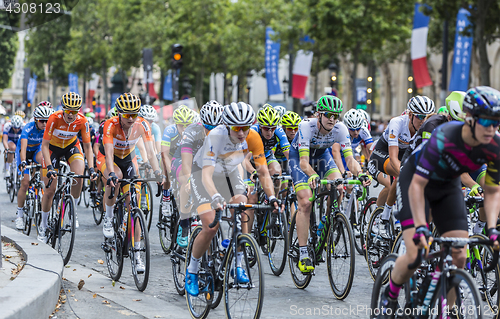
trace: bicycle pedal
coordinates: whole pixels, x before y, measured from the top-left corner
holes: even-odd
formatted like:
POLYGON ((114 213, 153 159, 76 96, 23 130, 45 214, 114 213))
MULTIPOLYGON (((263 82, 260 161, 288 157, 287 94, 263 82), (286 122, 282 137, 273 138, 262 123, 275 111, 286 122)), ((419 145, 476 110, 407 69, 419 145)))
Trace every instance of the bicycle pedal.
POLYGON ((105 242, 101 244, 101 248, 103 249, 105 253, 111 253, 111 248, 110 248, 108 243, 105 242))

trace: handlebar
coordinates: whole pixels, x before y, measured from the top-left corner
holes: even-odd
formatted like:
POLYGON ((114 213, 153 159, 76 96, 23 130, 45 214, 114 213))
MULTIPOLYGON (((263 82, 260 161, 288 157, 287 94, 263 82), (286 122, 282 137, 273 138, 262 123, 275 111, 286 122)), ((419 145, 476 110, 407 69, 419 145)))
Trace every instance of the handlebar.
MULTIPOLYGON (((92 176, 84 175, 77 175, 73 172, 68 172, 70 173, 55 173, 56 176, 65 177, 67 177, 73 179, 79 178, 90 179, 91 177, 92 176)), ((51 185, 53 180, 51 177, 48 182, 46 186, 46 188, 49 188, 51 185)))
MULTIPOLYGON (((367 191, 366 187, 363 187, 361 181, 357 179, 352 179, 346 180, 341 178, 333 180, 321 179, 320 182, 321 185, 333 185, 334 187, 338 186, 342 184, 347 185, 361 185, 363 189, 362 192, 362 196, 357 200, 361 201, 365 199, 367 195, 367 191)), ((313 190, 313 194, 311 198, 309 198, 309 202, 313 202, 316 198, 315 190, 313 190)))
MULTIPOLYGON (((265 210, 269 210, 274 209, 274 207, 270 205, 258 204, 247 204, 241 203, 239 204, 227 204, 225 205, 226 209, 247 210, 245 209, 265 210)), ((216 214, 213 222, 209 224, 209 228, 214 228, 220 221, 222 214, 223 209, 218 209, 217 211, 216 209, 216 214)))
MULTIPOLYGON (((156 192, 155 197, 159 197, 161 194, 161 185, 156 178, 142 178, 132 177, 134 178, 126 179, 117 179, 116 184, 120 183, 133 184, 140 183, 138 182, 144 183, 152 181, 157 183, 157 194, 156 192)), ((112 186, 111 189, 110 196, 109 194, 108 199, 112 199, 114 196, 116 188, 112 186)))

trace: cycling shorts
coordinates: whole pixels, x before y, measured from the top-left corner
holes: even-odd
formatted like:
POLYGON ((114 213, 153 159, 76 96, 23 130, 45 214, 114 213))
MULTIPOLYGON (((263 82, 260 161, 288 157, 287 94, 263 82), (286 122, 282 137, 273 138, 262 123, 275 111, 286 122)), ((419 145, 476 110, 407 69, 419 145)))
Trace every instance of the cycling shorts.
MULTIPOLYGON (((377 173, 375 171, 379 171, 383 173, 388 174, 386 168, 390 161, 389 156, 388 145, 386 141, 381 137, 378 141, 370 157, 370 160, 368 166, 370 174, 375 177, 377 173)), ((405 153, 405 149, 399 149, 398 159, 401 161, 405 153)))
MULTIPOLYGON (((60 166, 58 162, 62 159, 66 161, 70 166, 73 161, 78 160, 84 161, 83 153, 78 139, 75 139, 71 144, 64 148, 57 147, 51 144, 49 146, 51 164, 55 169, 59 169, 60 166)), ((48 168, 45 162, 46 161, 42 161, 42 165, 44 169, 48 168)))
MULTIPOLYGON (((289 163, 292 179, 295 187, 296 193, 302 189, 310 188, 308 182, 309 177, 300 167, 300 161, 299 152, 294 148, 290 149, 289 163)), ((321 178, 325 178, 331 174, 335 172, 340 172, 330 152, 326 151, 315 157, 310 157, 309 163, 313 169, 321 178)))
MULTIPOLYGON (((239 169, 237 169, 227 174, 222 173, 222 174, 213 175, 213 181, 217 190, 226 201, 228 204, 232 197, 238 195, 246 195, 246 187, 241 176, 240 177, 239 169)), ((212 199, 202 182, 202 169, 197 166, 198 165, 193 164, 191 178, 191 187, 194 200, 194 207, 197 207, 198 214, 211 210, 212 210, 211 205, 212 199)))
MULTIPOLYGON (((28 162, 28 160, 32 160, 34 163, 39 164, 41 164, 36 161, 36 157, 37 155, 41 150, 41 144, 36 150, 32 151, 26 151, 26 162, 28 162)), ((17 167, 21 164, 20 151, 17 147, 15 156, 17 164, 17 167)), ((29 174, 29 170, 27 169, 25 169, 23 173, 24 174, 29 174)), ((19 169, 20 168, 18 168, 18 172, 19 174, 21 173, 19 169)))
POLYGON ((486 175, 487 165, 488 164, 483 164, 480 169, 479 169, 475 171, 470 173, 471 178, 477 183, 479 184, 480 180, 486 175))
MULTIPOLYGON (((114 155, 114 165, 118 167, 121 171, 124 179, 129 179, 136 176, 139 177, 137 159, 134 151, 122 159, 115 155, 114 155)), ((104 172, 106 168, 105 155, 99 151, 97 155, 96 164, 97 162, 97 167, 101 172, 106 179, 109 176, 104 176, 104 172)))
MULTIPOLYGON (((440 182, 429 180, 424 190, 426 218, 429 222, 429 209, 432 214, 433 221, 440 235, 453 230, 468 230, 467 214, 462 191, 460 178, 459 177, 447 182, 440 182)), ((411 181, 416 170, 414 165, 409 160, 402 170, 398 179, 397 190, 397 194, 398 206, 400 210, 396 213, 396 217, 401 221, 401 225, 403 230, 415 227, 413 220, 409 202, 408 192, 411 181)))

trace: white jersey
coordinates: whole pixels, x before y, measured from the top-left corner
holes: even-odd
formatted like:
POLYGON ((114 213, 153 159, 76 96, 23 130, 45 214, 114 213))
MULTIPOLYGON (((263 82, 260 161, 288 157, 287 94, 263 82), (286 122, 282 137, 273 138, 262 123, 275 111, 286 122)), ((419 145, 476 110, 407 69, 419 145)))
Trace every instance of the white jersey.
POLYGON ((383 134, 384 139, 386 140, 389 146, 397 146, 401 149, 405 149, 409 147, 412 139, 412 136, 409 129, 409 116, 406 114, 396 117, 392 118, 388 125, 383 134))
POLYGON ((344 154, 346 156, 352 155, 352 151, 350 137, 348 130, 344 123, 340 122, 337 122, 331 131, 324 135, 319 132, 318 123, 318 118, 313 118, 311 119, 302 121, 299 125, 298 132, 292 144, 292 147, 298 150, 300 156, 309 154, 309 150, 317 150, 321 152, 313 152, 313 156, 322 154, 324 150, 328 149, 335 143, 339 143, 344 154))
POLYGON ((373 143, 373 139, 369 131, 366 127, 363 126, 360 130, 358 137, 354 138, 351 139, 351 145, 352 149, 356 149, 361 143, 365 146, 369 144, 373 143))

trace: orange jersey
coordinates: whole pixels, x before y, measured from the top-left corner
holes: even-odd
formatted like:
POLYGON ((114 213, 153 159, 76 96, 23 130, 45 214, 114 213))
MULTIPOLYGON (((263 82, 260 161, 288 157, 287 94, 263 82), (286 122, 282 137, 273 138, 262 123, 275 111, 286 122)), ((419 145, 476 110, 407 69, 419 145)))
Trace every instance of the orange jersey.
POLYGON ((153 138, 149 124, 142 117, 138 117, 136 121, 129 130, 127 136, 124 132, 121 126, 118 115, 106 121, 103 128, 103 136, 102 140, 103 144, 113 144, 114 150, 114 155, 122 159, 129 155, 133 151, 138 140, 142 136, 144 141, 153 141, 153 138))
POLYGON ((66 123, 63 117, 63 110, 54 113, 49 117, 43 139, 50 141, 50 145, 52 145, 61 148, 65 148, 74 142, 77 138, 78 131, 81 133, 83 143, 90 143, 91 140, 90 135, 90 129, 86 118, 82 114, 78 113, 76 119, 70 124, 66 123))

